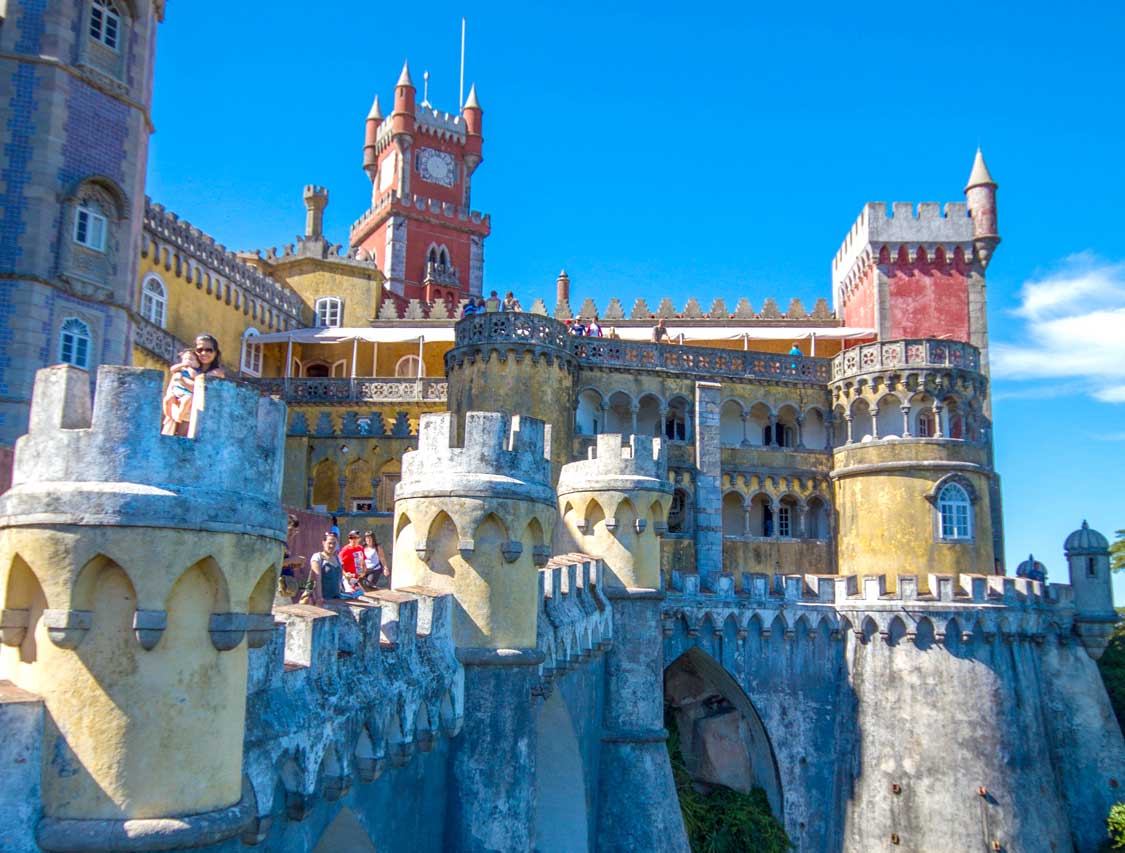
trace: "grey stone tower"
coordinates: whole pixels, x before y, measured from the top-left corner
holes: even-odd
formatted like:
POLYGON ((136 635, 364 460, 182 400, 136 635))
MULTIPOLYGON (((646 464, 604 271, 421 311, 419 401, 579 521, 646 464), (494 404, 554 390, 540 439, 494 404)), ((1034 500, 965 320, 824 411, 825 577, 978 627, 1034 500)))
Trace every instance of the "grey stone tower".
POLYGON ((143 214, 145 178, 156 29, 164 14, 164 0, 77 0, 67 3, 8 3, 0 6, 0 112, 7 117, 0 129, 0 304, 0 443, 9 444, 26 431, 31 390, 37 368, 65 361, 91 371, 99 364, 130 361, 136 262, 143 214))
POLYGON ((1089 527, 1084 519, 1081 528, 1067 536, 1064 547, 1074 596, 1075 612, 1075 627, 1091 657, 1097 660, 1104 651, 1119 617, 1113 605, 1109 544, 1105 536, 1089 527))

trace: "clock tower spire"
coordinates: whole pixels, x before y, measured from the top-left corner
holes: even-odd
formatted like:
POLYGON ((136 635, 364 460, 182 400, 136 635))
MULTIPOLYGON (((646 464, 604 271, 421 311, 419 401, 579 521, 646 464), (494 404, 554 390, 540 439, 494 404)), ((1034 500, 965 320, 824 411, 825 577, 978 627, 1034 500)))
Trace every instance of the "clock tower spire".
POLYGON ((388 288, 404 299, 418 298, 430 302, 442 298, 454 304, 465 296, 480 295, 483 287, 483 242, 490 232, 490 217, 471 209, 471 177, 483 158, 483 113, 474 84, 459 114, 442 112, 424 100, 417 105, 408 67, 404 65, 394 93, 394 109, 385 120, 378 108, 378 98, 365 120, 364 169, 372 183, 372 205, 351 228, 350 245, 373 257, 386 276, 388 288))

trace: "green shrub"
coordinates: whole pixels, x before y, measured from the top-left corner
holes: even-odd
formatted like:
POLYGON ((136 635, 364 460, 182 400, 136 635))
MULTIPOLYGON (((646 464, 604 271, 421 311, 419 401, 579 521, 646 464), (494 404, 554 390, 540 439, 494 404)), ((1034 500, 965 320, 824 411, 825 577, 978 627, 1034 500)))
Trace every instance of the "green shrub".
POLYGON ((782 824, 772 815, 767 797, 763 789, 755 786, 749 794, 718 786, 710 794, 702 794, 695 789, 685 764, 675 725, 668 719, 669 735, 668 746, 676 788, 692 853, 742 853, 749 850, 758 853, 788 853, 794 848, 782 824))
POLYGON ((1106 823, 1110 841, 1110 849, 1115 850, 1125 849, 1125 803, 1117 803, 1111 807, 1106 823))

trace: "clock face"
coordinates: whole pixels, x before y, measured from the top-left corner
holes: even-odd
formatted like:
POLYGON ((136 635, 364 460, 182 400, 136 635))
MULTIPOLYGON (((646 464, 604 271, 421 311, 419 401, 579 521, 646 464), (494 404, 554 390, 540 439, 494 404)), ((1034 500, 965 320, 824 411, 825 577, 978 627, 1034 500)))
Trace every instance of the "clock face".
POLYGON ((455 184, 456 170, 454 160, 451 154, 433 149, 422 148, 419 153, 419 172, 422 180, 446 187, 451 187, 455 184))

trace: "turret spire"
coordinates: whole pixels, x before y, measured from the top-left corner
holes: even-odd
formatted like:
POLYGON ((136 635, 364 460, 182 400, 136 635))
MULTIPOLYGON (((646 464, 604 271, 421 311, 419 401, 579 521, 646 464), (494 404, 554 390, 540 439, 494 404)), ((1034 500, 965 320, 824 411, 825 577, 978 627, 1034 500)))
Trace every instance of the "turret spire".
POLYGON ((395 87, 408 86, 413 87, 412 79, 411 79, 408 66, 408 61, 404 61, 403 68, 398 81, 395 87))
POLYGON ((376 94, 370 111, 367 117, 367 120, 382 121, 383 117, 380 106, 379 96, 376 94))
POLYGON ((965 189, 968 190, 977 186, 984 186, 989 185, 993 187, 998 186, 991 176, 984 159, 981 148, 978 147, 969 179, 965 189))
POLYGON ((471 85, 469 94, 464 105, 464 109, 481 109, 477 96, 475 87, 475 83, 471 85))

